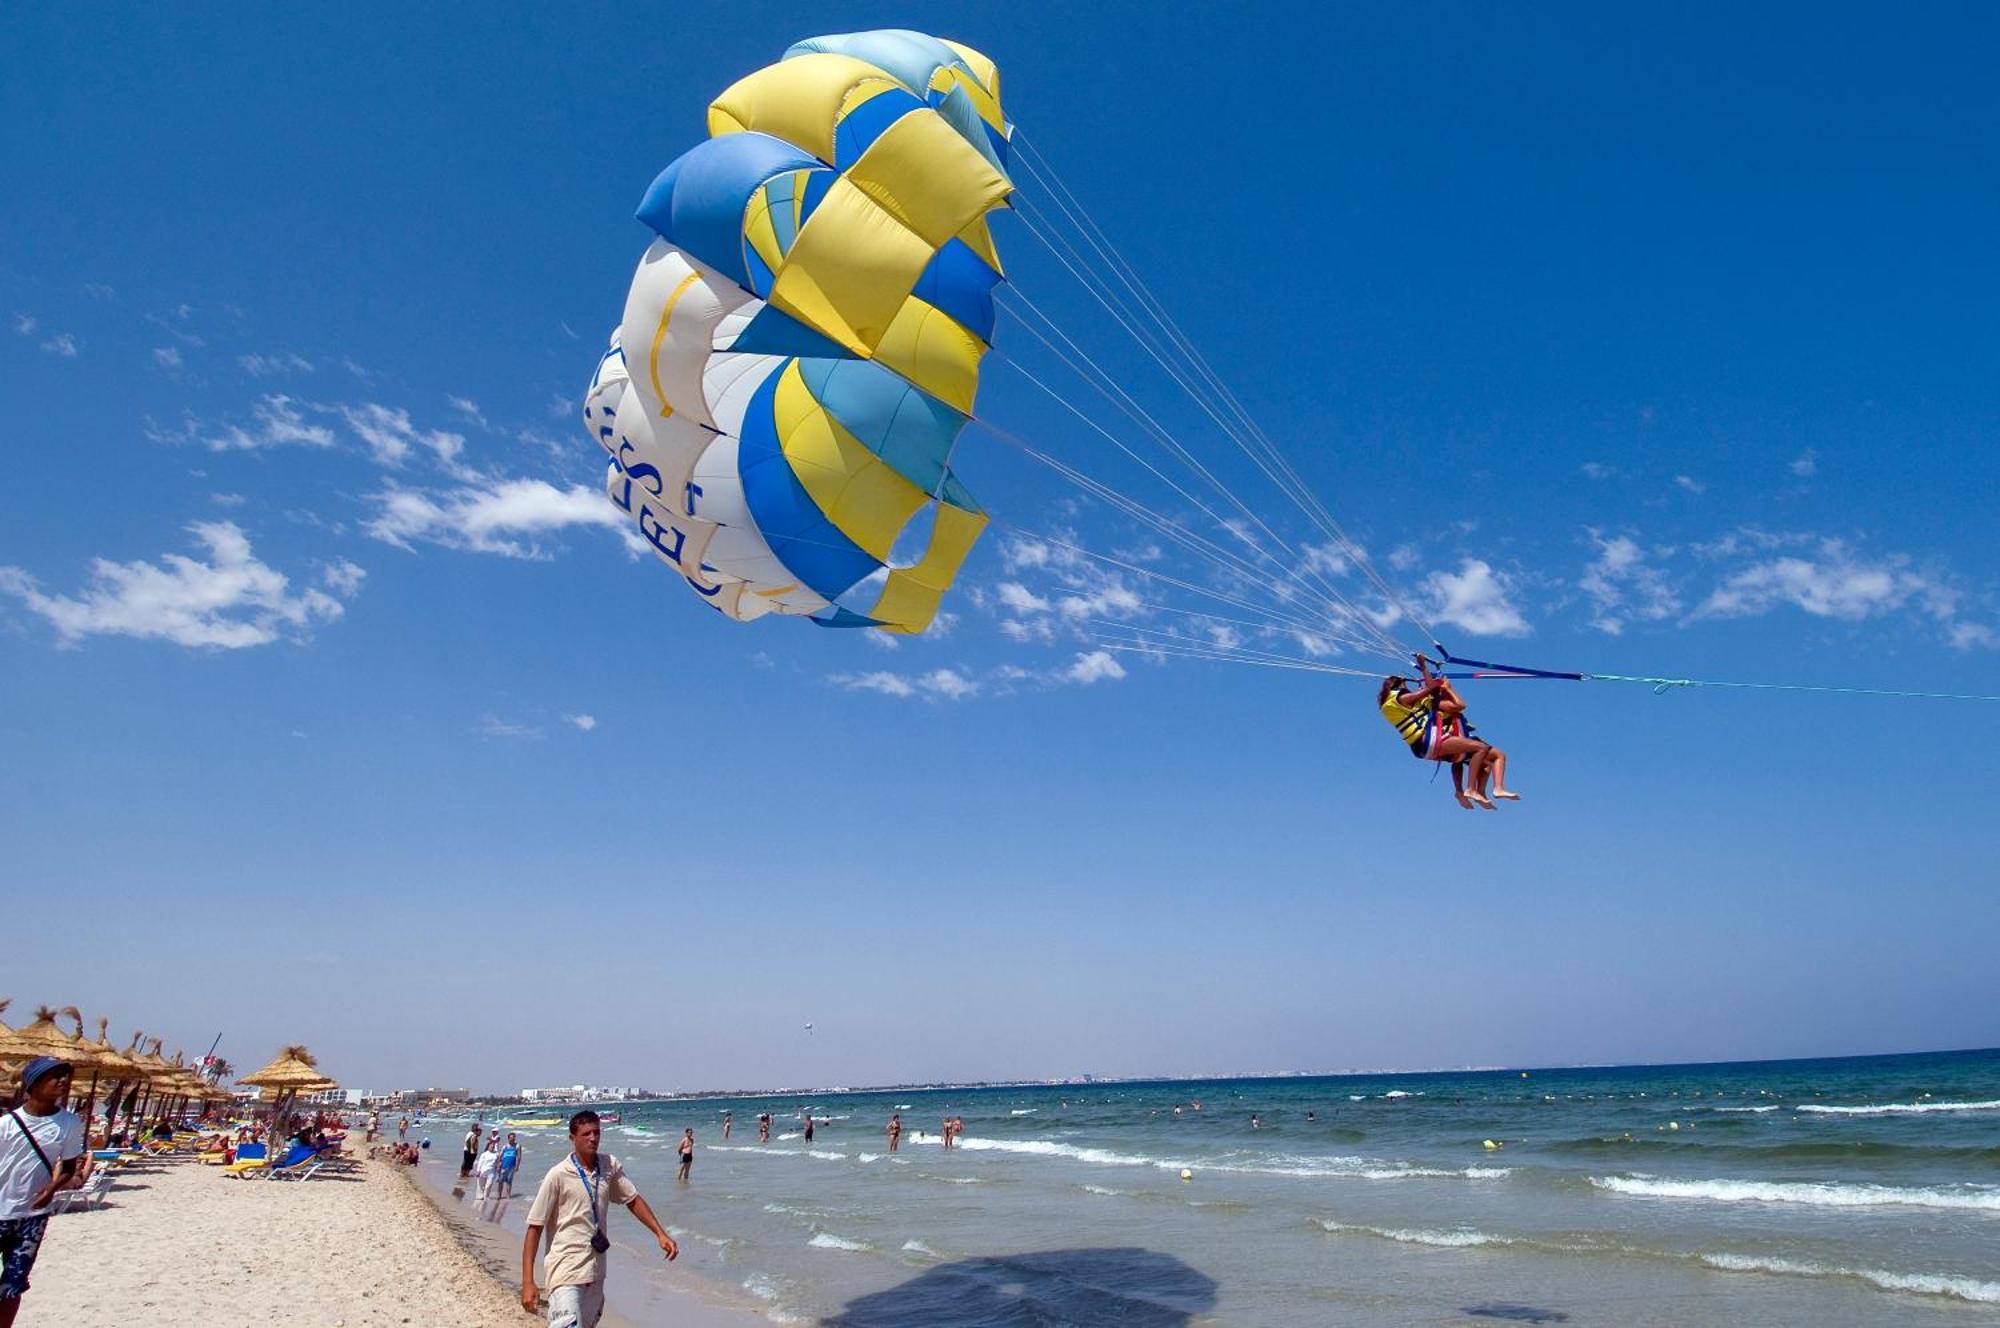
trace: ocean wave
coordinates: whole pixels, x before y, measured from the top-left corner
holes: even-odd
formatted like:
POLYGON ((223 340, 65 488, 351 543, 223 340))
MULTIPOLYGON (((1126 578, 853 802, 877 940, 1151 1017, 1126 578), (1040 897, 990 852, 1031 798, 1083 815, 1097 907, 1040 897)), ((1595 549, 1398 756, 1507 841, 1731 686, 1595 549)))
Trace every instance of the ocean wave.
POLYGON ((901 1247, 902 1251, 933 1258, 943 1258, 936 1251, 920 1241, 912 1239, 904 1243, 901 1247))
MULTIPOLYGON (((1027 1155, 1063 1157, 1099 1165, 1126 1166, 1167 1165, 1159 1160, 1144 1155, 1120 1153, 1104 1149, 1082 1147, 1051 1140, 1006 1140, 979 1138, 962 1138, 957 1141, 956 1148, 973 1151, 997 1151, 1027 1155)), ((1173 1163, 1176 1168, 1186 1164, 1173 1163)))
POLYGON ((1387 1228, 1349 1224, 1324 1219, 1318 1224, 1329 1233, 1346 1233, 1363 1234, 1403 1243, 1418 1244, 1444 1248, 1457 1248, 1513 1244, 1510 1239, 1469 1229, 1438 1230, 1387 1228))
POLYGON ((1714 1107, 1708 1109, 1718 1113, 1739 1114, 1763 1114, 1777 1111, 1781 1109, 1778 1104, 1746 1107, 1714 1107))
POLYGON ((828 1215, 825 1210, 792 1206, 773 1201, 763 1205, 762 1210, 768 1213, 798 1216, 817 1219, 828 1215))
POLYGON ((871 1244, 838 1236, 831 1233, 822 1232, 814 1234, 807 1242, 808 1246, 816 1248, 837 1250, 849 1252, 871 1252, 875 1248, 871 1244))
POLYGON ((1588 1178, 1593 1186, 1610 1192, 1634 1196, 1733 1202, 1785 1203, 1825 1207, 1905 1206, 2000 1211, 2000 1187, 1971 1185, 1922 1187, 1887 1186, 1869 1183, 1789 1182, 1730 1179, 1688 1180, 1637 1175, 1588 1178))
POLYGON ((847 1160, 848 1155, 842 1152, 817 1149, 807 1150, 807 1155, 820 1160, 837 1161, 847 1160))
POLYGON ((1010 1115, 1017 1117, 1037 1113, 1038 1109, 1034 1108, 1026 1109, 1014 1109, 1010 1111, 1010 1115))
POLYGON ((1807 1104, 1796 1107, 1802 1113, 1869 1116, 1886 1115, 1945 1113, 1979 1111, 2000 1111, 2000 1099, 1971 1102, 1921 1102, 1901 1104, 1875 1104, 1854 1106, 1807 1104))
POLYGON ((1885 1290, 1946 1296, 1983 1304, 2000 1304, 2000 1282, 1984 1281, 1957 1275, 1917 1273, 1826 1265, 1802 1261, 1731 1254, 1700 1254, 1701 1262, 1716 1268, 1730 1271, 1765 1272, 1790 1275, 1847 1277, 1861 1279, 1885 1290))
POLYGON ((1350 1156, 1313 1156, 1281 1154, 1254 1160, 1226 1156, 1218 1159, 1163 1158, 1070 1144, 1052 1140, 1005 1140, 961 1138, 956 1147, 974 1151, 995 1151, 1038 1156, 1060 1157, 1095 1165, 1129 1167, 1147 1167, 1176 1172, 1185 1169, 1306 1178, 1353 1178, 1379 1180, 1420 1178, 1497 1179, 1510 1175, 1510 1168, 1486 1167, 1444 1168, 1350 1156))
POLYGON ((857 1159, 863 1163, 871 1163, 880 1160, 883 1155, 874 1153, 862 1152, 857 1154, 857 1159))
POLYGON ((1092 1184, 1085 1184, 1080 1187, 1084 1192, 1107 1197, 1122 1197, 1129 1196, 1134 1192, 1092 1184))
POLYGON ((1380 1096, 1385 1099, 1398 1099, 1424 1096, 1423 1092, 1413 1092, 1402 1090, 1389 1090, 1380 1096))

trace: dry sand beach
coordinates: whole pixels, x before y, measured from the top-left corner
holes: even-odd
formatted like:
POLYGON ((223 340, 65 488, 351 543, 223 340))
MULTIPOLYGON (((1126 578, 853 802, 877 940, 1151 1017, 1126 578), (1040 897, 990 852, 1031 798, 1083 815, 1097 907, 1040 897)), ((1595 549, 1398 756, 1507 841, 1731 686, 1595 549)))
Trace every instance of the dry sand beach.
MULTIPOLYGON (((336 1328, 413 1324, 450 1328, 535 1324, 515 1298, 516 1269, 497 1246, 467 1248, 454 1225, 409 1178, 385 1163, 362 1160, 347 1174, 298 1182, 234 1180, 214 1169, 183 1161, 123 1170, 102 1209, 58 1215, 51 1224, 22 1315, 30 1325, 42 1317, 82 1325, 200 1324, 217 1326, 308 1325, 336 1328)), ((757 1321, 762 1316, 708 1306, 695 1295, 675 1297, 674 1323, 706 1328, 757 1321)), ((629 1326, 607 1313, 609 1328, 629 1326)))

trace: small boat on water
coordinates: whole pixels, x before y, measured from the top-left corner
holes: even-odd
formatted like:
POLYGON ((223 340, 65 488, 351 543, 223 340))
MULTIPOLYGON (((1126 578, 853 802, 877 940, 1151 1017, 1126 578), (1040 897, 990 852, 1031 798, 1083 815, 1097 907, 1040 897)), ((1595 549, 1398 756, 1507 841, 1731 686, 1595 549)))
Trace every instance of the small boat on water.
POLYGON ((599 1121, 601 1125, 607 1125, 618 1124, 622 1122, 622 1117, 621 1113, 599 1113, 599 1121))

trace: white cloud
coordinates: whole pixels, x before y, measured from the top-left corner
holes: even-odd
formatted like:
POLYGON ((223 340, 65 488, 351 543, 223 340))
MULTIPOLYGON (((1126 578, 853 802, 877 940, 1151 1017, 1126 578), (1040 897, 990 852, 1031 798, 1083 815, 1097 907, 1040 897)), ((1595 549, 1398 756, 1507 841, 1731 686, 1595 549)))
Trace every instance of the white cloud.
POLYGON ((1001 582, 996 590, 996 596, 1001 605, 1016 615, 1046 614, 1052 610, 1052 603, 1017 582, 1001 582))
POLYGON ((239 357, 238 364, 250 376, 259 378, 285 376, 297 373, 313 373, 316 367, 309 361, 294 353, 284 352, 267 355, 255 353, 239 357))
POLYGON ((1817 452, 1809 448, 1789 464, 1789 468, 1794 475, 1803 478, 1808 478, 1816 475, 1817 465, 1817 452))
POLYGON ((469 398, 447 394, 449 406, 483 429, 490 427, 478 404, 469 398))
POLYGON ((858 674, 833 675, 830 681, 849 690, 872 691, 895 697, 911 697, 917 694, 916 685, 902 676, 888 671, 872 671, 858 674))
POLYGON ((232 492, 212 492, 209 496, 211 502, 218 506, 234 508, 242 506, 248 501, 245 495, 232 492))
MULTIPOLYGON (((290 631, 303 632, 315 623, 336 621, 345 610, 337 597, 315 588, 293 593, 287 576, 257 559, 244 532, 229 522, 196 522, 187 528, 208 553, 208 562, 169 553, 157 563, 92 560, 89 585, 75 597, 44 594, 34 579, 17 567, 0 567, 0 591, 15 596, 32 612, 50 622, 66 646, 93 634, 167 640, 184 646, 232 649, 268 644, 290 631)), ((356 578, 344 593, 359 586, 356 578)))
POLYGON ((1606 539, 1594 530, 1590 535, 1599 552, 1577 584, 1591 602, 1594 612, 1592 626, 1611 635, 1619 635, 1627 621, 1663 621, 1679 612, 1680 602, 1663 571, 1647 563, 1645 550, 1632 538, 1621 535, 1606 539))
POLYGON ((41 342, 41 349, 64 358, 76 358, 80 353, 79 343, 73 334, 62 331, 41 342))
POLYGON ((586 713, 564 715, 564 720, 582 732, 590 732, 598 726, 598 721, 595 716, 586 713))
POLYGON ((838 686, 854 691, 868 691, 899 698, 920 697, 927 700, 961 700, 977 694, 981 684, 955 669, 939 668, 917 675, 903 675, 885 671, 872 671, 855 674, 833 675, 829 680, 838 686))
POLYGON ((1086 685, 1100 681, 1124 679, 1126 671, 1109 651, 1101 649, 1087 653, 1079 653, 1074 661, 1060 674, 1065 681, 1086 685))
POLYGON ((541 729, 537 726, 504 720, 495 715, 489 713, 482 716, 476 730, 484 736, 508 739, 530 739, 543 737, 541 729))
POLYGON ((1458 626, 1478 636, 1517 636, 1529 634, 1530 626, 1513 603, 1508 579, 1481 559, 1462 559, 1459 573, 1433 572, 1427 581, 1434 603, 1430 616, 1437 621, 1458 626))
POLYGON ((232 424, 214 433, 190 416, 178 430, 166 430, 148 418, 145 428, 147 436, 157 442, 179 444, 194 443, 214 451, 247 451, 289 445, 332 447, 336 441, 332 431, 322 426, 308 422, 298 405, 288 396, 276 394, 263 397, 252 410, 252 418, 248 425, 232 424))
POLYGON ((1583 463, 1581 467, 1582 473, 1589 479, 1600 481, 1611 477, 1615 472, 1613 468, 1602 463, 1592 461, 1583 463))
POLYGON ((17 333, 24 336, 31 335, 36 329, 39 321, 32 315, 20 312, 16 312, 12 317, 12 325, 17 333))
POLYGON ((1705 493, 1706 487, 1705 483, 1687 475, 1682 474, 1674 477, 1675 484, 1686 492, 1698 496, 1705 493))
POLYGON ((538 538, 577 526, 608 529, 625 538, 629 549, 637 537, 628 530, 630 523, 597 489, 575 484, 564 490, 538 479, 515 479, 434 492, 392 486, 369 496, 380 512, 361 527, 373 538, 410 551, 417 542, 524 559, 544 559, 551 556, 538 538))
POLYGON ((106 284, 97 282, 89 282, 84 284, 82 288, 86 294, 97 300, 108 301, 116 298, 116 289, 106 284))
POLYGON ((390 467, 402 466, 414 448, 420 447, 430 451, 439 463, 449 469, 455 465, 464 447, 464 435, 445 431, 419 429, 413 424, 407 411, 370 402, 357 406, 340 406, 338 411, 351 429, 367 446, 378 463, 390 467))
POLYGON ((1950 617, 1953 602, 1937 598, 1942 588, 1929 578, 1910 569, 1907 559, 1897 554, 1873 560, 1858 555, 1837 539, 1820 540, 1812 556, 1785 555, 1759 562, 1730 574, 1695 611, 1691 618, 1755 616, 1789 604, 1813 616, 1857 623, 1920 601, 1950 617))
POLYGON ((1000 624, 1000 630, 1011 640, 1021 643, 1053 643, 1056 634, 1053 624, 1047 619, 1038 618, 1029 620, 1015 619, 1005 619, 1000 624))
POLYGON ((182 368, 184 361, 181 351, 174 346, 154 347, 151 353, 156 366, 164 369, 173 370, 182 368))
POLYGON ((321 571, 321 581, 331 592, 344 599, 350 599, 358 592, 367 574, 366 570, 348 559, 340 558, 324 566, 321 571))

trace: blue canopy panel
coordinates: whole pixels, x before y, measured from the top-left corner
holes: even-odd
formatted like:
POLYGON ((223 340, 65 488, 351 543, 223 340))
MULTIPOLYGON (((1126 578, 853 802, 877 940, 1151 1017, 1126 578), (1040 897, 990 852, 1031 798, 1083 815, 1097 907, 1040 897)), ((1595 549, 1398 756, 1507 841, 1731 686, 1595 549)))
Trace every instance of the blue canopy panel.
POLYGON ((812 53, 836 53, 856 58, 883 70, 912 91, 926 90, 937 68, 948 65, 972 72, 959 55, 936 37, 908 29, 881 29, 828 35, 802 40, 789 47, 782 58, 789 59, 812 53))
POLYGON ((1001 174, 1011 180, 1007 167, 1009 140, 987 123, 962 88, 955 86, 947 90, 930 89, 927 95, 928 104, 984 155, 1001 174))
POLYGON ((821 597, 833 600, 883 565, 830 522, 799 481, 784 453, 775 425, 775 397, 782 369, 767 376, 745 412, 739 441, 738 468, 746 504, 770 550, 796 578, 821 597))
POLYGON ((990 345, 993 339, 995 314, 992 292, 1002 278, 963 241, 953 238, 937 251, 916 282, 912 294, 946 314, 990 345))
POLYGON ((755 132, 742 132, 707 140, 688 150, 662 171, 647 191, 637 211, 638 218, 665 239, 750 290, 755 290, 743 240, 743 218, 751 196, 773 177, 793 170, 823 169, 814 158, 781 139, 755 132))
POLYGON ((925 102, 903 89, 884 87, 850 109, 836 124, 834 134, 834 166, 841 171, 847 171, 889 127, 908 114, 925 109, 925 102))
POLYGON ((955 440, 967 418, 873 361, 803 359, 799 363, 801 378, 811 394, 848 432, 924 493, 935 495, 946 477, 946 463, 955 440))
POLYGON ((857 628, 878 627, 884 625, 881 620, 861 614, 837 604, 819 614, 813 615, 808 620, 819 626, 833 628, 857 628))

